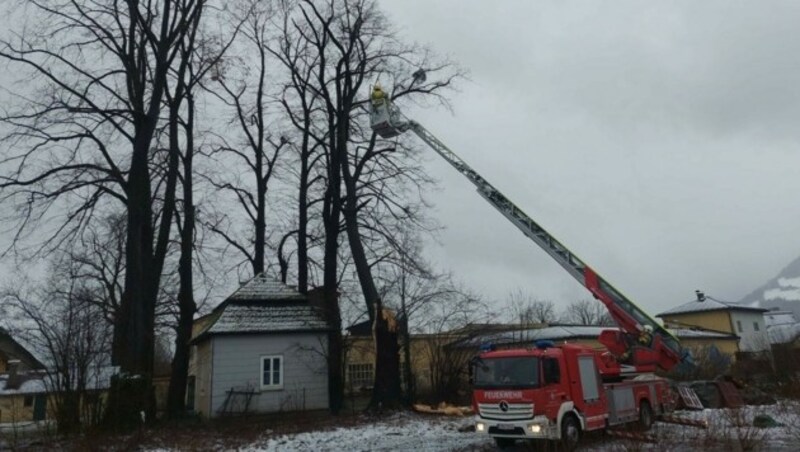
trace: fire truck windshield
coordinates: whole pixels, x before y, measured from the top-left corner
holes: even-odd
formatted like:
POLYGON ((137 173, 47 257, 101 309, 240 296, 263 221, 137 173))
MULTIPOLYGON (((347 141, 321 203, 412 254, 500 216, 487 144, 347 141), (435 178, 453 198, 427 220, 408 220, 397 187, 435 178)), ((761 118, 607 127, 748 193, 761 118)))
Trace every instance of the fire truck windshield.
POLYGON ((537 387, 539 384, 539 359, 534 357, 510 357, 508 358, 500 358, 480 359, 475 361, 473 370, 474 380, 474 386, 477 388, 504 388, 508 387, 523 388, 537 387))

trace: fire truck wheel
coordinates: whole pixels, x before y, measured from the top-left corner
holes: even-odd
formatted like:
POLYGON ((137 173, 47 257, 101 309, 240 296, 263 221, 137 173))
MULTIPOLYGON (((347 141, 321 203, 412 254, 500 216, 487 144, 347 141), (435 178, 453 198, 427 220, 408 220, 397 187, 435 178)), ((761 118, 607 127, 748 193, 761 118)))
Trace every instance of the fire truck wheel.
POLYGON ((649 402, 646 400, 642 400, 640 404, 639 425, 640 428, 645 431, 649 430, 652 426, 654 422, 654 414, 649 402))
POLYGON ((498 448, 503 449, 509 448, 510 447, 514 445, 515 441, 513 438, 506 438, 494 437, 495 441, 498 448))
POLYGON ((561 422, 561 440, 564 450, 569 451, 574 451, 577 447, 580 440, 581 433, 580 424, 577 418, 571 414, 566 414, 561 422))

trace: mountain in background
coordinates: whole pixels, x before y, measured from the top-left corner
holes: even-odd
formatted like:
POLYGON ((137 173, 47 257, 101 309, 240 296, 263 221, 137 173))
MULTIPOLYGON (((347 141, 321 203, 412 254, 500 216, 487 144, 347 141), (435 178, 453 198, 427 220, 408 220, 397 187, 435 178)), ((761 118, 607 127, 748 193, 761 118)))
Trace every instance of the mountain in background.
POLYGON ((800 320, 800 257, 792 262, 786 267, 775 277, 762 286, 740 300, 739 303, 750 305, 759 304, 762 308, 793 312, 796 319, 800 320))

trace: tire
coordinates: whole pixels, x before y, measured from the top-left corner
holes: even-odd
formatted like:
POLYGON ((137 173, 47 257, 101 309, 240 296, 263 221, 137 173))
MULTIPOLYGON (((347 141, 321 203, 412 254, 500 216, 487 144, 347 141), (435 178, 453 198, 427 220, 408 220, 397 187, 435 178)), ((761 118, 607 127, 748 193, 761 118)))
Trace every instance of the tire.
POLYGON ((647 400, 643 400, 640 402, 639 413, 639 420, 638 425, 641 430, 645 431, 649 431, 655 421, 654 414, 650 404, 647 400))
POLYGON ((562 420, 561 425, 561 442, 563 450, 571 452, 575 450, 580 442, 581 434, 581 428, 578 420, 573 414, 566 414, 562 420))
POLYGON ((515 441, 515 439, 511 438, 507 438, 495 437, 494 439, 496 444, 498 448, 502 449, 506 449, 514 445, 515 441))

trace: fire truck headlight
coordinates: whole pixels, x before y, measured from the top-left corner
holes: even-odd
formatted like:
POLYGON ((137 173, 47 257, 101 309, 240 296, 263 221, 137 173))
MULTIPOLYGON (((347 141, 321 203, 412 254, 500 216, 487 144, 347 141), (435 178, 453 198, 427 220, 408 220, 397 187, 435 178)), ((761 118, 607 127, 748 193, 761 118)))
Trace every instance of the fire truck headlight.
POLYGON ((537 424, 532 424, 528 426, 531 433, 537 434, 541 432, 541 426, 537 424))
POLYGON ((486 428, 485 424, 481 422, 477 422, 479 423, 476 423, 476 432, 484 432, 486 428))

